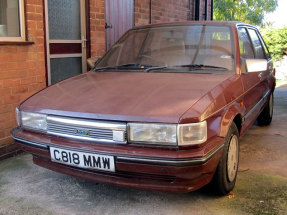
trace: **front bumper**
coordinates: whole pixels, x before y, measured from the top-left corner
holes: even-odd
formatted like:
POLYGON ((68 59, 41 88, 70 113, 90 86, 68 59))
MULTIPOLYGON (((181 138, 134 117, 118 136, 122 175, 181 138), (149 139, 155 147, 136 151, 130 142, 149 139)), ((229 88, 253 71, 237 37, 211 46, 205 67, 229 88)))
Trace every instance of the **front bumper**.
POLYGON ((222 154, 223 142, 223 138, 215 138, 200 148, 184 150, 175 150, 159 148, 143 147, 138 147, 126 145, 93 144, 85 142, 80 142, 48 135, 29 132, 17 128, 12 131, 12 136, 22 149, 33 154, 33 159, 34 163, 46 168, 69 175, 97 182, 142 189, 175 192, 189 192, 197 189, 210 182, 212 178, 222 154), (115 160, 116 172, 112 173, 96 170, 91 170, 78 168, 57 163, 51 161, 49 150, 50 146, 91 153, 103 154, 107 155, 114 156, 115 160))

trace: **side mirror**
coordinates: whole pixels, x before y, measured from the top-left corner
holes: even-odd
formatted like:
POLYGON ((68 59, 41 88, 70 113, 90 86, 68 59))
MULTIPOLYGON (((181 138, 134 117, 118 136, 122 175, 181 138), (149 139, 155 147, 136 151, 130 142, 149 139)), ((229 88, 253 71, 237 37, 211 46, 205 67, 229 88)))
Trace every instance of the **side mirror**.
POLYGON ((246 72, 250 73, 253 72, 259 72, 266 71, 268 66, 267 60, 265 59, 246 59, 245 62, 246 68, 246 72))
POLYGON ((88 58, 87 61, 88 66, 92 69, 93 67, 94 69, 95 65, 101 58, 88 58))

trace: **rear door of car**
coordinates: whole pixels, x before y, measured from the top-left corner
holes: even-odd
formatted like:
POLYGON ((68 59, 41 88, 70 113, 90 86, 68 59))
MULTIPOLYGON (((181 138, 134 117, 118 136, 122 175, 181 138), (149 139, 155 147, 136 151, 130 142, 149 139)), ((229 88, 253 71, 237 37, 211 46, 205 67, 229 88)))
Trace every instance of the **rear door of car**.
POLYGON ((266 93, 268 89, 268 85, 267 78, 268 71, 254 72, 250 73, 245 70, 245 66, 244 61, 247 59, 264 59, 269 60, 270 56, 265 53, 264 49, 263 44, 256 29, 248 26, 249 27, 239 27, 238 32, 240 51, 242 69, 242 73, 241 78, 245 93, 243 98, 245 109, 246 107, 245 115, 243 119, 245 121, 244 126, 249 127, 257 117, 261 110, 263 98, 266 93))

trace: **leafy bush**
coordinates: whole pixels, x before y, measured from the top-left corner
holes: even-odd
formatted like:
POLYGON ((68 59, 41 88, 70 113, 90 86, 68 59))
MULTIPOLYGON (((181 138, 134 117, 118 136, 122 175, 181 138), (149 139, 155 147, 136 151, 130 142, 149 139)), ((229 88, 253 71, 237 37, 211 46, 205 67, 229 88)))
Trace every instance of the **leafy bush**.
POLYGON ((275 11, 278 5, 278 0, 258 0, 254 1, 250 0, 214 0, 214 20, 236 20, 248 23, 259 26, 263 25, 264 15, 267 13, 275 11))
POLYGON ((262 33, 265 41, 272 56, 274 60, 280 60, 284 54, 287 54, 287 26, 280 29, 265 29, 261 30, 262 33))

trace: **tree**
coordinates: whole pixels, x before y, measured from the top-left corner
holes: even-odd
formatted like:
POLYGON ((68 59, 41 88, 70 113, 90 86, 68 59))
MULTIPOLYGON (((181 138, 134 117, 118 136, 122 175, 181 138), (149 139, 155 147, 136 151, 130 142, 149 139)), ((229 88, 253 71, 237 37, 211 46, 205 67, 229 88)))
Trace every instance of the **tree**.
POLYGON ((217 20, 223 20, 227 21, 234 20, 240 21, 256 25, 262 25, 265 13, 274 12, 278 5, 278 0, 214 0, 214 19, 217 20))
POLYGON ((272 56, 274 60, 280 60, 284 54, 287 54, 287 27, 284 27, 280 29, 265 29, 261 30, 262 33, 265 41, 272 56))

